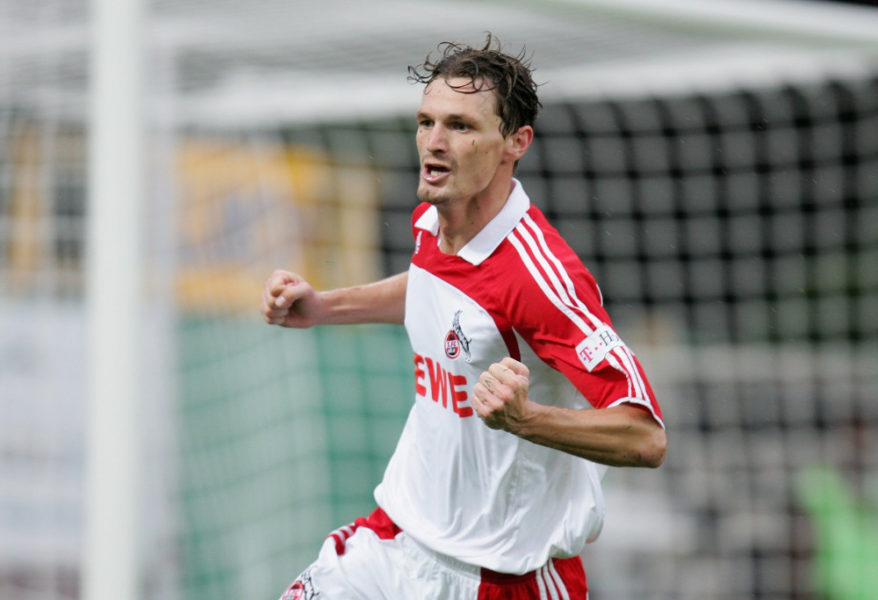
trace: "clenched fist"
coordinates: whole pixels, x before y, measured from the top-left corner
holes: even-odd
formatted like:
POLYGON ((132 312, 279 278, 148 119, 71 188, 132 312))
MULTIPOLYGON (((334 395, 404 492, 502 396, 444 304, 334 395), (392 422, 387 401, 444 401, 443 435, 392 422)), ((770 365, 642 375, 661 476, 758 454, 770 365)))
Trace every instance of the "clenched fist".
POLYGON ((499 362, 491 365, 488 370, 482 373, 473 389, 472 403, 476 412, 488 427, 516 433, 529 415, 531 402, 528 397, 529 381, 529 370, 525 365, 507 356, 499 362))
POLYGON ((294 273, 282 270, 276 270, 266 281, 262 295, 261 304, 261 313, 267 323, 296 328, 307 328, 319 322, 324 310, 324 304, 320 296, 306 280, 294 273))

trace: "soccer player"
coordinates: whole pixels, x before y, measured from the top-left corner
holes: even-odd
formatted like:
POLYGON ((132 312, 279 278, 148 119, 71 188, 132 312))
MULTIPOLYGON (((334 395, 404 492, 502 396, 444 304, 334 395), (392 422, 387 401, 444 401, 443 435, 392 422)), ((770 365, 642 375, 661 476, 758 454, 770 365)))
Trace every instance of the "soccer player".
POLYGON ((533 140, 533 125, 540 103, 525 57, 505 55, 489 34, 484 48, 445 43, 438 57, 410 70, 413 79, 426 84, 417 114, 416 144, 420 159, 418 199, 412 220, 414 251, 408 271, 371 284, 319 292, 293 272, 275 271, 266 282, 260 307, 267 323, 298 328, 319 324, 377 322, 404 323, 413 349, 415 400, 397 446, 375 495, 378 509, 329 535, 317 558, 283 595, 281 599, 587 599, 586 577, 579 553, 600 533, 605 511, 600 481, 607 465, 658 467, 664 459, 666 439, 661 412, 640 363, 612 327, 596 283, 575 254, 530 200, 513 171, 533 140))

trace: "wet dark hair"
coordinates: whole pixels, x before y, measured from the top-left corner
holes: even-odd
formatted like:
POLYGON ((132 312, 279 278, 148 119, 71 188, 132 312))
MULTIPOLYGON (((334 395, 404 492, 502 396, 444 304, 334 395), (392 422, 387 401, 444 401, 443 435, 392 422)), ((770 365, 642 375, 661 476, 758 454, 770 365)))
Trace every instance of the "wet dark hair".
POLYGON ((434 59, 431 52, 421 65, 408 67, 410 82, 428 84, 438 78, 466 78, 468 82, 453 88, 463 93, 474 93, 484 91, 494 91, 497 101, 497 113, 501 120, 501 134, 506 137, 517 131, 521 126, 528 125, 533 126, 541 104, 537 96, 537 86, 532 77, 530 62, 523 48, 518 55, 512 56, 501 51, 500 41, 488 32, 485 43, 481 49, 452 42, 443 42, 436 47, 440 55, 434 59))

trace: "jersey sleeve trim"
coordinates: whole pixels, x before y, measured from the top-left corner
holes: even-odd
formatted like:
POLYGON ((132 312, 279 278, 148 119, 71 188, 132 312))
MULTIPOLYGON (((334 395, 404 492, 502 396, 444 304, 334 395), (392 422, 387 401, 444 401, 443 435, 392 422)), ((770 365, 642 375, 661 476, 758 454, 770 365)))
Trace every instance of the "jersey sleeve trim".
POLYGON ((656 411, 652 403, 636 398, 632 398, 622 398, 617 400, 608 406, 607 408, 618 406, 625 403, 641 406, 647 408, 656 422, 665 430, 665 426, 661 417, 656 411))

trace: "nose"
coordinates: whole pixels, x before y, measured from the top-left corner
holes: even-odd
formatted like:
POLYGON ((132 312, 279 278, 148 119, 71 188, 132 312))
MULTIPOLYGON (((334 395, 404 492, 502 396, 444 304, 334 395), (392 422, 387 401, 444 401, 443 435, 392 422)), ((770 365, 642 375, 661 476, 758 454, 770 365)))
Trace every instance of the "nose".
POLYGON ((447 149, 447 139, 444 128, 440 125, 436 124, 427 131, 425 141, 427 150, 431 152, 440 152, 447 149))

